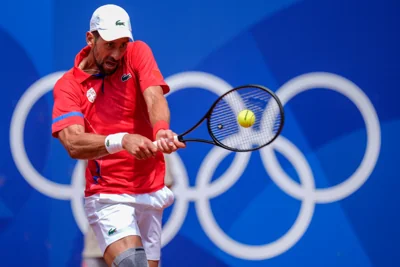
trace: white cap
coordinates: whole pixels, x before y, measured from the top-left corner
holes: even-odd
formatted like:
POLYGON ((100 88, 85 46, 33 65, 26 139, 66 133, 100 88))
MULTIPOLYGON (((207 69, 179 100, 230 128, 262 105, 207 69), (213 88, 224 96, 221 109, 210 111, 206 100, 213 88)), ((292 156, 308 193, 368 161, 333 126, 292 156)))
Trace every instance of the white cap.
POLYGON ((90 31, 98 31, 101 37, 106 41, 110 41, 126 37, 130 38, 133 41, 130 19, 128 13, 122 8, 116 5, 108 4, 100 7, 95 10, 90 21, 90 31))

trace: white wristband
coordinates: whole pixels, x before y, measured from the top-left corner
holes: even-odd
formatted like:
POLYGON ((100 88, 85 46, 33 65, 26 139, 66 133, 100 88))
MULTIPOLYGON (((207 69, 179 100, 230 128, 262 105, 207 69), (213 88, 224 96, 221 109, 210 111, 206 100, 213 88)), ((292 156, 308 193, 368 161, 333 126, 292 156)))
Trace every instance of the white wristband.
POLYGON ((112 134, 107 136, 105 140, 105 146, 107 151, 111 154, 113 154, 119 152, 123 150, 122 144, 122 140, 125 135, 129 133, 122 132, 124 133, 122 133, 112 134))

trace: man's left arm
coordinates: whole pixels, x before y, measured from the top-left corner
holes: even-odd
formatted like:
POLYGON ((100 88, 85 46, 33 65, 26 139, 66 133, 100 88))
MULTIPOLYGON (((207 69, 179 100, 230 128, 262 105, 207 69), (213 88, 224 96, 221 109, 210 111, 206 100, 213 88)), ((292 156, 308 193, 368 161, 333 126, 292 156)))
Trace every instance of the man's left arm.
POLYGON ((144 92, 144 98, 146 102, 148 109, 150 120, 153 126, 153 138, 158 141, 158 147, 162 152, 166 153, 170 153, 175 151, 179 148, 184 148, 185 144, 173 139, 176 134, 169 129, 170 117, 170 112, 167 101, 163 93, 163 90, 161 86, 149 86, 144 92))
POLYGON ((170 153, 175 151, 179 148, 183 148, 187 145, 179 141, 174 139, 175 133, 171 131, 169 127, 170 121, 170 112, 167 101, 164 95, 169 91, 169 87, 165 82, 156 62, 149 46, 143 42, 139 41, 136 41, 132 58, 132 63, 134 67, 139 75, 139 81, 147 106, 151 123, 153 127, 153 138, 158 141, 158 149, 164 153, 170 153))
POLYGON ((158 122, 162 121, 166 123, 167 124, 169 128, 170 118, 170 113, 167 101, 165 97, 164 96, 161 86, 149 86, 144 92, 144 97, 148 108, 150 119, 151 122, 153 126, 158 122))

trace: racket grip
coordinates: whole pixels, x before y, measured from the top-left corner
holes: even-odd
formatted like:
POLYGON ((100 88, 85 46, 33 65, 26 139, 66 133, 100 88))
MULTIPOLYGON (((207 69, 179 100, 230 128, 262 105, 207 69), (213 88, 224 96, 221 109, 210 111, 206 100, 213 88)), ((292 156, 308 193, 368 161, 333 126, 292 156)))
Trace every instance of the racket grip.
MULTIPOLYGON (((154 141, 153 140, 153 144, 157 146, 157 144, 158 140, 154 141)), ((174 136, 174 140, 178 140, 178 136, 174 136)))

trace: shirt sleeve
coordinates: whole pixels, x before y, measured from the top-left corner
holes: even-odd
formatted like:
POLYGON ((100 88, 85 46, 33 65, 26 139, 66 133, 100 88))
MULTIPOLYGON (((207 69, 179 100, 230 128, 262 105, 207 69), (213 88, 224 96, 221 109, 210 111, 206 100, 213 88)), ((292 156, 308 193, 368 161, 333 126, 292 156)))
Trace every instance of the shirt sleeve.
POLYGON ((77 88, 72 83, 64 82, 59 80, 56 84, 53 91, 54 103, 52 115, 52 136, 57 138, 59 131, 69 126, 76 124, 84 126, 84 116, 81 110, 80 99, 77 88))
POLYGON ((159 69, 151 49, 147 44, 141 41, 135 41, 132 48, 133 50, 130 56, 131 63, 139 78, 140 88, 143 93, 148 87, 153 86, 161 86, 163 90, 164 94, 168 93, 170 89, 164 80, 162 73, 159 69))

